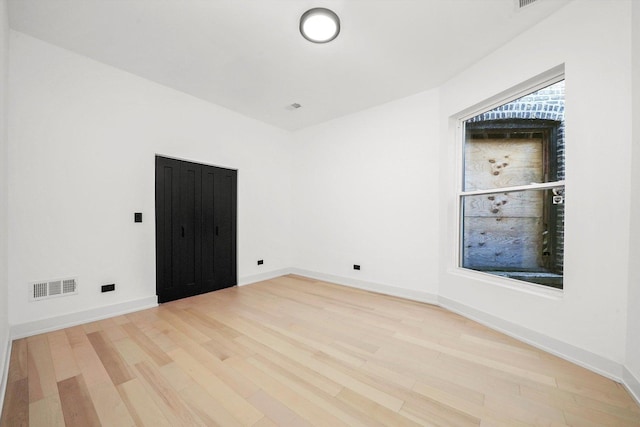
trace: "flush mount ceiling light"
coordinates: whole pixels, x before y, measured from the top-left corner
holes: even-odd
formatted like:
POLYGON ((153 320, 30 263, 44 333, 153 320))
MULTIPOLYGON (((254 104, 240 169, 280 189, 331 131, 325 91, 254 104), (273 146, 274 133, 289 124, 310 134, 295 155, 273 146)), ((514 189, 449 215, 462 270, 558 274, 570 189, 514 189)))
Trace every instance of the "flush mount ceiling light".
POLYGON ((314 8, 307 11, 301 16, 300 23, 300 31, 303 37, 314 43, 326 43, 335 39, 338 35, 340 31, 340 21, 337 15, 331 10, 324 8, 314 8))

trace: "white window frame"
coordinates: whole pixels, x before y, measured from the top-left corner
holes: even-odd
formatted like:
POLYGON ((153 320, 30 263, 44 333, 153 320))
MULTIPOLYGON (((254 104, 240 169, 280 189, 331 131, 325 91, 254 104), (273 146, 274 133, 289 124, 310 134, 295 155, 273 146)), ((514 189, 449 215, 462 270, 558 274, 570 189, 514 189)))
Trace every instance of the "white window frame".
POLYGON ((463 267, 463 226, 462 209, 464 197, 469 196, 531 190, 544 190, 558 188, 565 188, 565 180, 549 182, 481 190, 464 191, 465 149, 465 121, 546 87, 565 80, 564 63, 511 89, 505 91, 460 113, 452 118, 457 122, 455 135, 456 141, 456 198, 455 202, 456 230, 454 234, 455 242, 455 270, 457 274, 482 281, 486 283, 518 290, 537 295, 554 298, 562 298, 565 290, 543 285, 523 281, 463 267))

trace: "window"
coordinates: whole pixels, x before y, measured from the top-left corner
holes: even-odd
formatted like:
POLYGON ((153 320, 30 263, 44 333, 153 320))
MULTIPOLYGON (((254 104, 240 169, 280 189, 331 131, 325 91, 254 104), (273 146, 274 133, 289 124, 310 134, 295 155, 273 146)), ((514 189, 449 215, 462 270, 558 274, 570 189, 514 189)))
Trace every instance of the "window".
POLYGON ((464 137, 462 190, 459 195, 461 218, 460 267, 509 278, 562 289, 563 283, 565 189, 564 184, 564 81, 558 78, 552 84, 463 121, 464 137))

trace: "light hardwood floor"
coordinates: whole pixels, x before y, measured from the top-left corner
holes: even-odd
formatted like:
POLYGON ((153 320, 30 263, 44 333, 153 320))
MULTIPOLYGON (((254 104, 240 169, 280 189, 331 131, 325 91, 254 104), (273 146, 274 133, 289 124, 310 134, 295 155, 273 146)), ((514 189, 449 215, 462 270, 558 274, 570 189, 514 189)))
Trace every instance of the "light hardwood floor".
POLYGON ((7 390, 0 426, 8 426, 206 426, 433 426, 640 426, 640 409, 622 386, 610 380, 440 308, 294 276, 284 277, 177 301, 152 309, 14 341, 7 390))

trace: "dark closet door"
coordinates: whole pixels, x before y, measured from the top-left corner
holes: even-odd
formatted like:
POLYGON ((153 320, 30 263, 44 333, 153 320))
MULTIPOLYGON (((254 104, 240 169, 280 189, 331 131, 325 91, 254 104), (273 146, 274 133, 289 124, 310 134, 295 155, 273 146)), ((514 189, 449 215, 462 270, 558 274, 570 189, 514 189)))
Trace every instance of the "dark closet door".
POLYGON ((205 291, 212 291, 236 285, 236 213, 237 171, 209 166, 203 166, 202 183, 203 234, 202 243, 203 285, 205 291))
POLYGON ((156 233, 157 291, 159 302, 164 302, 236 285, 235 225, 236 221, 236 171, 160 157, 156 157, 156 233), (227 241, 220 246, 220 240, 227 241))
POLYGON ((201 168, 188 162, 156 157, 156 214, 157 292, 162 302, 199 294, 202 288, 201 271, 201 187, 201 168))

